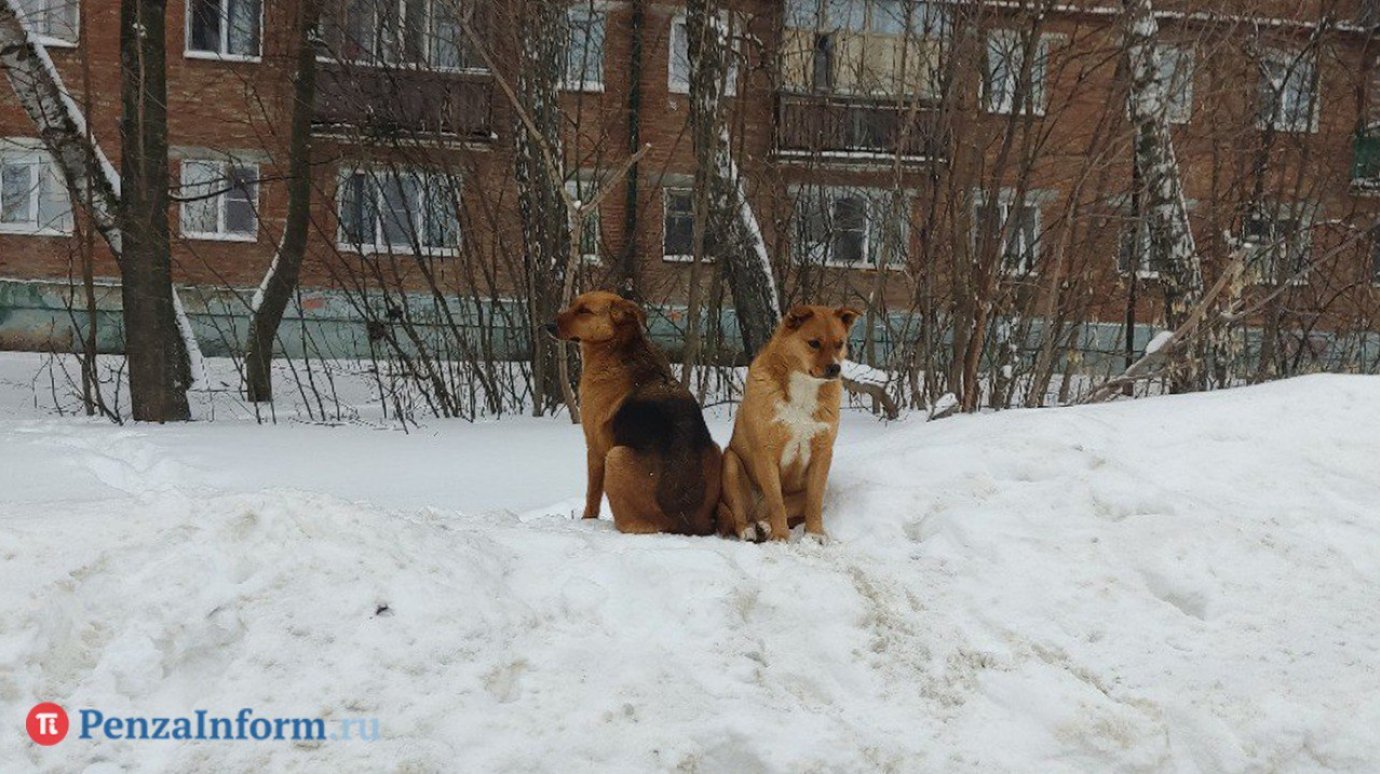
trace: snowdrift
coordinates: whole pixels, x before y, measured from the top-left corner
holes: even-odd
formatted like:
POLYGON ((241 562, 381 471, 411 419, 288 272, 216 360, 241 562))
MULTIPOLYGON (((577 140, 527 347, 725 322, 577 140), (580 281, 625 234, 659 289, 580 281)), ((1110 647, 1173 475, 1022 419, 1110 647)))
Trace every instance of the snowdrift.
MULTIPOLYGON (((755 546, 712 539, 618 536, 609 525, 569 519, 581 490, 565 477, 545 491, 538 471, 468 473, 434 449, 427 470, 409 469, 395 507, 386 506, 390 458, 354 459, 355 475, 373 477, 368 499, 347 488, 246 490, 262 471, 245 445, 225 444, 218 459, 186 454, 188 434, 234 434, 226 427, 120 429, 62 420, 0 424, 7 470, 65 472, 44 482, 7 480, 26 495, 0 506, 0 690, 12 730, 0 736, 4 770, 85 771, 863 771, 1153 771, 1372 770, 1380 761, 1380 377, 1317 377, 1222 393, 1066 410, 1021 411, 896 426, 856 444, 845 426, 825 515, 834 542, 755 546), (379 718, 382 738, 371 742, 99 742, 76 739, 39 749, 18 730, 29 707, 42 700, 114 714, 175 715, 252 707, 257 715, 379 718), (448 506, 444 491, 469 487, 545 496, 549 509, 460 513, 448 506), (62 479, 90 467, 121 493, 71 495, 62 479), (131 443, 144 455, 111 471, 131 443), (217 463, 216 476, 183 470, 217 463)), ((304 460, 370 438, 368 430, 298 428, 273 435, 273 447, 304 460)), ((522 427, 534 452, 582 460, 579 430, 557 422, 522 427)), ((482 456, 458 424, 430 442, 482 456)))

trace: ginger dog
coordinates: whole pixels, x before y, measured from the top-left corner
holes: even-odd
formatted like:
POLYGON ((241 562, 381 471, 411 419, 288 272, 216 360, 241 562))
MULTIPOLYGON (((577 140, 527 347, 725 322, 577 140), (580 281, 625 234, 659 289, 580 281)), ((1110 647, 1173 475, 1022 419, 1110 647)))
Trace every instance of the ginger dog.
POLYGON ((553 336, 580 344, 583 367, 579 387, 581 418, 587 445, 588 487, 584 518, 598 518, 603 495, 606 491, 617 530, 627 533, 671 533, 705 535, 714 533, 721 478, 721 452, 710 436, 697 401, 672 375, 668 361, 651 343, 644 332, 645 312, 634 303, 609 292, 589 292, 578 297, 546 328, 553 336))
POLYGON ((841 398, 841 363, 846 359, 849 330, 860 313, 848 307, 798 306, 789 311, 766 346, 751 363, 744 394, 728 449, 724 452, 722 493, 718 516, 720 533, 748 540, 787 540, 791 527, 804 521, 806 533, 823 542, 822 505, 838 427, 841 398))

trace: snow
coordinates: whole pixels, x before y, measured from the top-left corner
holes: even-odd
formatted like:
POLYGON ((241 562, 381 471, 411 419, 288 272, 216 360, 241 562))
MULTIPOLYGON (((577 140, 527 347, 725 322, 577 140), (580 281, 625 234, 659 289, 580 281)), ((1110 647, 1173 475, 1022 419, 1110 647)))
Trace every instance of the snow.
MULTIPOLYGON (((378 422, 254 424, 235 418, 176 426, 124 425, 45 415, 22 390, 34 361, 0 354, 0 589, 0 694, 13 715, 41 700, 126 714, 234 713, 379 718, 379 741, 311 743, 68 741, 42 749, 16 733, 0 734, 4 766, 45 771, 379 770, 1022 771, 1374 771, 1380 764, 1380 478, 1380 377, 1319 376, 1207 395, 886 423, 846 411, 824 513, 833 542, 753 545, 711 538, 619 536, 608 521, 578 521, 583 485, 582 434, 562 418, 426 423, 405 433, 378 422)), ((714 414, 710 429, 725 441, 729 416, 714 414)))
POLYGON ((1174 331, 1159 331, 1146 345, 1144 354, 1147 356, 1156 354, 1172 341, 1174 337, 1174 331))

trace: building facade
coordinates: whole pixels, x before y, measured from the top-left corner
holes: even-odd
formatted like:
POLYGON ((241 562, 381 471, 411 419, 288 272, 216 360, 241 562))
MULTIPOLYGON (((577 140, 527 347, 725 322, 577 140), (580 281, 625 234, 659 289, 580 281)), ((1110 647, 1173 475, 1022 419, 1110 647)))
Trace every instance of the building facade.
MULTIPOLYGON (((1002 336, 1057 348, 1117 350, 1129 324, 1132 343, 1161 319, 1158 267, 1147 261, 1117 2, 960 2, 900 0, 738 0, 722 4, 732 55, 726 78, 725 131, 785 300, 848 303, 868 308, 870 356, 880 360, 924 338, 933 347, 962 346, 963 330, 998 325, 1002 336)), ((689 129, 689 46, 683 1, 572 0, 562 30, 532 30, 523 3, 482 0, 342 0, 327 3, 319 29, 311 248, 286 338, 308 336, 307 320, 343 355, 366 349, 391 322, 463 316, 461 326, 485 328, 480 344, 516 352, 534 321, 523 300, 550 271, 526 260, 513 156, 522 117, 511 94, 522 84, 519 50, 528 35, 557 35, 566 45, 560 109, 565 132, 549 141, 575 199, 602 197, 584 232, 579 286, 624 288, 658 309, 662 333, 675 338, 693 279, 712 311, 727 305, 719 266, 694 262, 694 150, 689 129), (644 144, 650 147, 627 173, 624 164, 644 144)), ((1184 0, 1158 3, 1160 63, 1172 88, 1166 105, 1199 251, 1210 280, 1243 255, 1247 270, 1231 291, 1259 334, 1364 363, 1380 323, 1380 255, 1372 238, 1380 188, 1380 147, 1369 131, 1380 110, 1373 84, 1376 49, 1369 3, 1331 1, 1184 0), (1357 353, 1331 341, 1339 333, 1360 336, 1357 353)), ((167 39, 175 278, 211 352, 242 341, 248 299, 270 265, 283 230, 296 4, 241 0, 170 0, 167 39)), ((70 346, 80 276, 91 273, 107 318, 102 346, 117 348, 113 259, 89 230, 9 89, 0 98, 0 316, 0 346, 70 346)), ((119 149, 118 0, 17 0, 108 156, 119 149)))

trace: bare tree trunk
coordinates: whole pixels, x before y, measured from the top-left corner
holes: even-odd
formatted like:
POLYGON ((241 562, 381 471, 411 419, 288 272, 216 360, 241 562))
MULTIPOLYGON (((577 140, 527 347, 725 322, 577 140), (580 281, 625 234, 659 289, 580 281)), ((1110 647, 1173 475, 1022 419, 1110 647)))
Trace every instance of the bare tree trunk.
MULTIPOLYGON (((640 301, 642 291, 640 277, 641 257, 638 250, 640 170, 638 163, 629 166, 625 176, 625 247, 619 262, 620 290, 625 297, 640 301)), ((631 43, 629 55, 629 85, 627 103, 628 152, 633 155, 641 149, 642 97, 642 79, 644 52, 645 0, 631 0, 631 43)))
POLYGON ((271 367, 275 338, 288 304, 297 286, 306 251, 310 221, 312 124, 316 87, 316 49, 311 40, 320 15, 320 0, 305 0, 298 9, 296 40, 297 45, 288 164, 288 208, 283 236, 279 249, 251 304, 252 315, 245 355, 245 390, 248 401, 272 401, 271 367))
MULTIPOLYGON (((1135 128, 1135 162, 1143 176, 1149 243, 1149 260, 1160 267, 1165 306, 1166 328, 1178 329, 1203 296, 1201 261, 1194 243, 1166 112, 1169 89, 1168 79, 1161 71, 1156 45, 1158 26, 1153 14, 1153 0, 1123 0, 1126 50, 1131 78, 1130 115, 1135 128)), ((1177 393, 1201 389, 1203 380, 1201 346, 1184 354, 1183 367, 1174 369, 1171 390, 1177 393)))
POLYGON ((562 117, 558 85, 565 67, 566 8, 560 3, 536 0, 527 2, 519 39, 519 75, 516 91, 517 111, 527 117, 517 121, 515 163, 519 194, 519 205, 530 286, 529 309, 533 375, 533 412, 539 416, 558 405, 558 398, 571 391, 569 384, 560 385, 558 358, 566 356, 557 343, 541 333, 542 326, 557 313, 566 272, 576 270, 569 264, 570 234, 566 224, 569 214, 561 186, 561 172, 547 168, 549 164, 561 164, 562 117), (549 152, 550 161, 544 157, 543 147, 549 152))
POLYGON ((132 414, 137 421, 184 421, 191 418, 186 393, 192 379, 183 335, 179 332, 171 276, 168 173, 165 0, 123 0, 121 5, 122 117, 122 187, 120 217, 123 250, 122 271, 122 295, 126 354, 129 367, 132 414))

